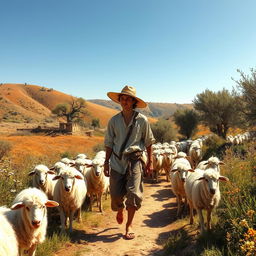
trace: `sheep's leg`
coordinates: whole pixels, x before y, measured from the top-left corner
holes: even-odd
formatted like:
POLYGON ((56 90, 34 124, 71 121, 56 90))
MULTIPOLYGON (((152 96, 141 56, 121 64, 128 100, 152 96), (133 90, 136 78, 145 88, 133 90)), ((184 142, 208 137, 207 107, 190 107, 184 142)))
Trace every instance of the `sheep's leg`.
POLYGON ((98 196, 99 206, 99 211, 102 212, 103 212, 102 201, 102 193, 101 193, 96 196, 98 196))
POLYGON ((74 215, 74 211, 72 211, 74 210, 70 211, 69 218, 69 232, 72 232, 73 231, 72 226, 73 219, 74 215))
POLYGON ((209 231, 211 228, 211 214, 212 210, 211 209, 207 209, 207 230, 209 231))
POLYGON ((64 232, 65 230, 66 218, 64 212, 62 208, 59 208, 60 213, 61 225, 61 232, 64 232))
POLYGON ((199 215, 200 229, 201 233, 203 233, 205 231, 204 220, 202 212, 202 209, 197 209, 198 217, 199 215))
POLYGON ((37 244, 34 244, 29 248, 28 252, 28 256, 35 256, 35 255, 37 244))
POLYGON ((92 211, 92 197, 91 199, 92 195, 89 195, 89 199, 90 203, 89 206, 89 210, 92 211))
POLYGON ((177 205, 178 203, 177 210, 177 215, 176 215, 178 219, 180 217, 181 211, 181 207, 182 197, 179 195, 177 195, 177 205))
POLYGON ((81 207, 79 207, 77 213, 77 220, 80 224, 82 222, 81 211, 81 207))
POLYGON ((189 201, 188 200, 189 204, 190 216, 190 224, 191 226, 194 222, 194 218, 193 209, 192 203, 189 201))

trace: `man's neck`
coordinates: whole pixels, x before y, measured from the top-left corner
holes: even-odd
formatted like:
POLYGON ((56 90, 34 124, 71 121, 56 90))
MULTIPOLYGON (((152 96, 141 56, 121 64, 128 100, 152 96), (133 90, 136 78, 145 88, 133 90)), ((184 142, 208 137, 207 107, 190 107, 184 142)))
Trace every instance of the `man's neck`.
POLYGON ((133 115, 134 111, 133 109, 129 110, 122 110, 122 113, 124 117, 131 117, 133 115))

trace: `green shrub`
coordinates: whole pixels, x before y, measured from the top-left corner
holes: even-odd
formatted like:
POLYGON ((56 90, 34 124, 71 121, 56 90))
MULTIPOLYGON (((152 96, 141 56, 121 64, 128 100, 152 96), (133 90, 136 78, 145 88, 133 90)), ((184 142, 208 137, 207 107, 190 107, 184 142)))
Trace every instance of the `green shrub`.
POLYGON ((9 153, 12 147, 11 143, 7 141, 3 140, 0 140, 0 160, 9 153))

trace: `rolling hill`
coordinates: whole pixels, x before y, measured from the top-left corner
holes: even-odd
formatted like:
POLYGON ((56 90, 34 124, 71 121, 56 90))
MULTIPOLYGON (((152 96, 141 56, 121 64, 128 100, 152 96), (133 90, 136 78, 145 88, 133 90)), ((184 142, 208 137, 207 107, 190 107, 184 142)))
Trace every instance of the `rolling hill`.
MULTIPOLYGON (((1 122, 26 123, 38 123, 57 124, 58 120, 53 116, 51 112, 57 104, 61 103, 68 102, 72 99, 72 96, 63 93, 55 90, 40 86, 35 85, 21 84, 0 84, 0 118, 1 122)), ((113 109, 98 105, 91 102, 87 101, 86 106, 89 113, 88 117, 85 119, 89 122, 94 118, 99 118, 101 126, 106 126, 108 120, 118 111, 113 109)))
MULTIPOLYGON (((149 117, 156 118, 164 118, 166 119, 170 117, 177 109, 192 108, 193 108, 192 104, 187 104, 167 103, 156 103, 148 102, 148 107, 144 109, 138 110, 142 113, 149 117)), ((104 106, 110 108, 117 110, 120 110, 120 105, 110 100, 92 99, 94 100, 87 100, 90 102, 104 106)))

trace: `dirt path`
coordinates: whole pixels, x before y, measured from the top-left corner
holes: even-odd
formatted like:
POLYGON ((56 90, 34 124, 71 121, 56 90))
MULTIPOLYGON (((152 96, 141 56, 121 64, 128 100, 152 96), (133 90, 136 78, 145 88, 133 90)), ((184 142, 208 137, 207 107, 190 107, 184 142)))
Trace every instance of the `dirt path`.
POLYGON ((176 200, 171 191, 171 186, 169 182, 164 181, 162 176, 162 181, 158 184, 152 184, 145 182, 144 202, 141 209, 136 213, 133 228, 136 233, 136 238, 132 240, 125 240, 123 236, 126 224, 118 225, 115 220, 115 213, 108 209, 103 214, 95 213, 100 219, 102 215, 103 220, 98 227, 88 226, 83 230, 76 230, 72 236, 73 241, 55 255, 58 256, 76 255, 83 256, 100 256, 104 255, 109 256, 118 256, 161 255, 163 251, 162 242, 167 239, 171 231, 176 229, 175 223, 176 205, 176 200))

